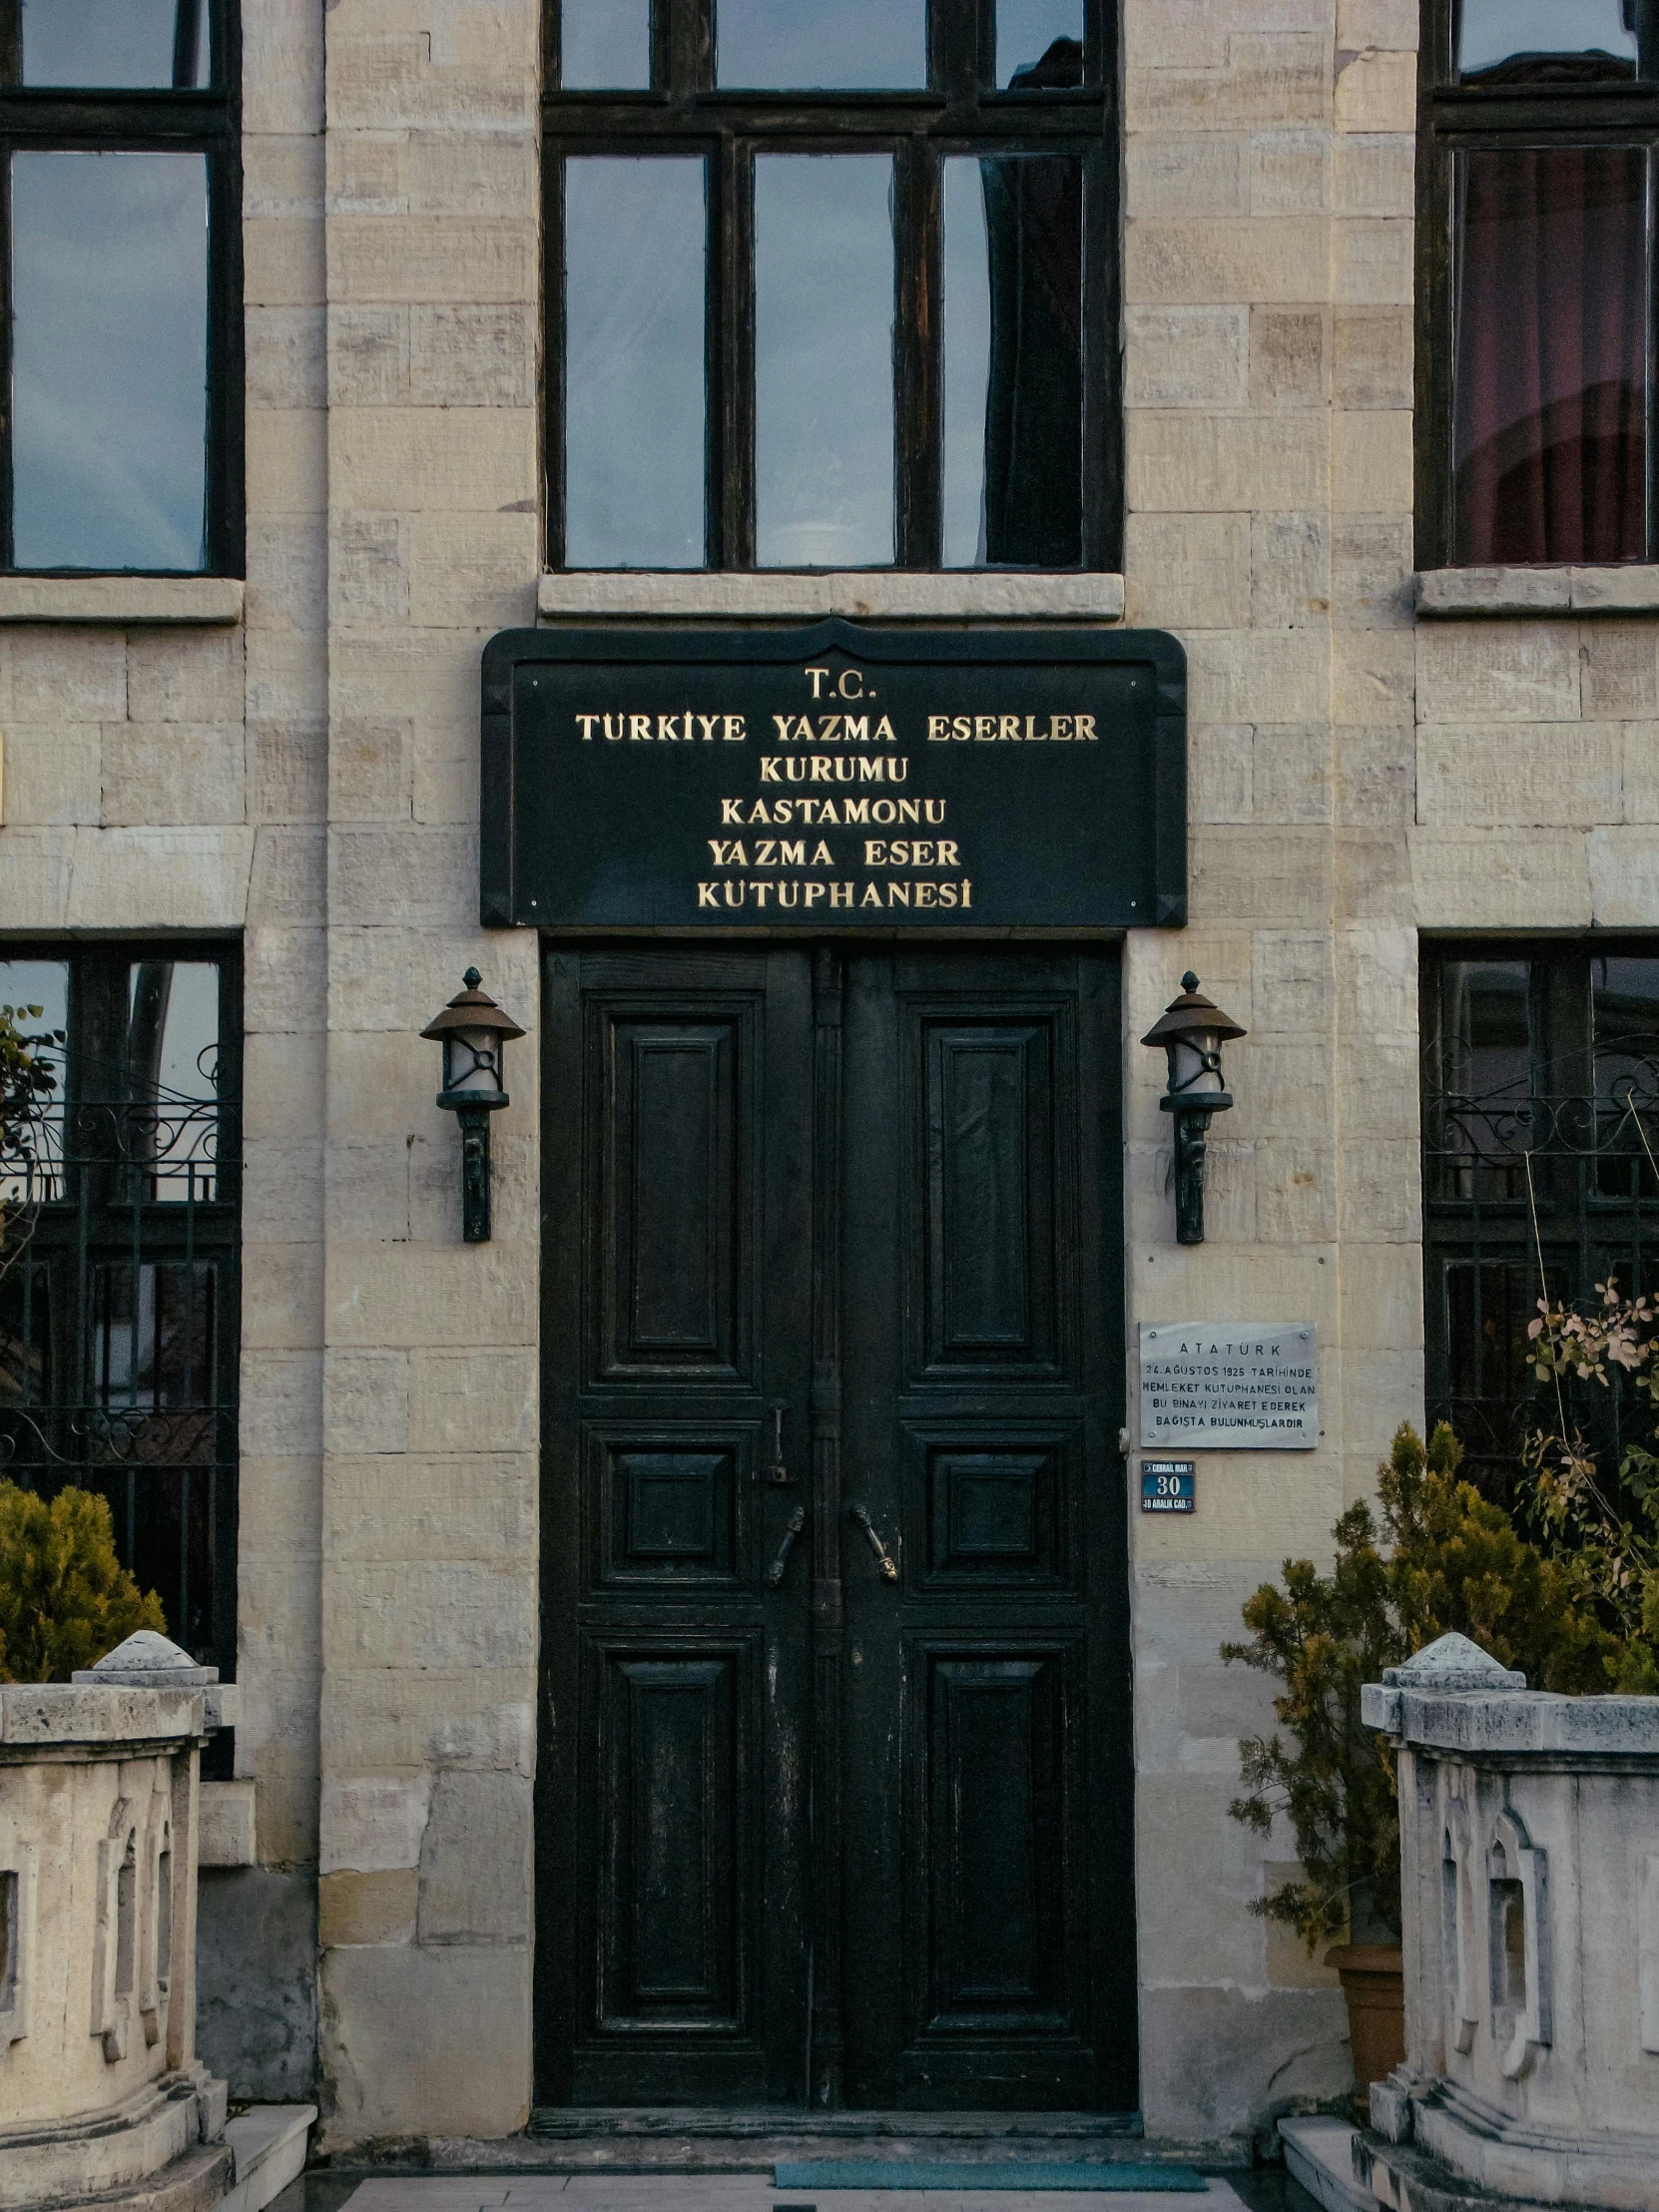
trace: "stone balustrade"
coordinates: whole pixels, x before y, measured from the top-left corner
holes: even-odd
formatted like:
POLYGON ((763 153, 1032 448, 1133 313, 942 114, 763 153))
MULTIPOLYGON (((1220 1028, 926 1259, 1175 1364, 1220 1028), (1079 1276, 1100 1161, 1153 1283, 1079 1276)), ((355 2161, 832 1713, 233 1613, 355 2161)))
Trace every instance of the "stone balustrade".
POLYGON ((1386 1732, 1396 1749, 1401 1836, 1406 2064, 1371 2090, 1374 2134, 1356 2139, 1355 2172, 1382 2204, 1408 2212, 1453 2199, 1464 2184, 1528 2205, 1591 2205, 1619 2212, 1654 2212, 1659 2205, 1659 1699, 1540 1695, 1462 1636, 1446 1636, 1362 1694, 1365 1725, 1386 1732))
POLYGON ((231 2183, 233 2154, 222 2144, 227 2092, 196 2056, 196 1930, 200 1750, 235 1694, 164 1638, 143 1631, 70 1684, 0 1686, 0 2208, 142 2193, 147 2212, 192 2212, 218 2202, 231 2183))

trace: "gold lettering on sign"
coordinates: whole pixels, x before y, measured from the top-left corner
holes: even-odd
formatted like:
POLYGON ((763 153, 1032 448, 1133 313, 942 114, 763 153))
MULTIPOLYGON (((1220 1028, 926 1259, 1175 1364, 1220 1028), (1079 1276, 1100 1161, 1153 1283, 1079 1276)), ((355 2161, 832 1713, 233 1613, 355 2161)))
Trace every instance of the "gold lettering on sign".
POLYGON ((1093 714, 1053 714, 1043 718, 1013 714, 972 716, 930 714, 926 719, 926 735, 928 743, 1042 743, 1099 742, 1093 714))

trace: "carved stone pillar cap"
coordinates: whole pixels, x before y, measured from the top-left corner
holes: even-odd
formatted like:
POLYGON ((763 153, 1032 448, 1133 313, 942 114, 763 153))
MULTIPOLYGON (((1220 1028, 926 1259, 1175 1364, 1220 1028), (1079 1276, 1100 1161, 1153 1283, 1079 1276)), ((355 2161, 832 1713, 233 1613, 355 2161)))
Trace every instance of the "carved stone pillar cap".
POLYGON ((1505 1668, 1473 1641, 1458 1632, 1444 1634, 1400 1666, 1383 1670, 1382 1681, 1386 1687, 1436 1694, 1451 1692, 1490 1692, 1526 1689, 1526 1674, 1505 1668))
POLYGON ((72 1681, 77 1684, 164 1689, 205 1689, 219 1683, 219 1668, 198 1665, 187 1652, 162 1634, 140 1629, 95 1664, 94 1668, 74 1671, 72 1681))

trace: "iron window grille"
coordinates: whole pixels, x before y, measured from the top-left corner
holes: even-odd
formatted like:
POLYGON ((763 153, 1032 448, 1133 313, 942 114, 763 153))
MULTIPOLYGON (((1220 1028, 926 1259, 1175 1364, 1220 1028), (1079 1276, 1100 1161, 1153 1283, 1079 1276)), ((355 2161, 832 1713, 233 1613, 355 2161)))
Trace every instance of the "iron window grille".
POLYGON ((1655 315, 1653 247, 1659 190, 1659 0, 1565 0, 1551 13, 1501 0, 1426 0, 1419 53, 1415 357, 1417 566, 1656 559, 1655 315), (1549 35, 1560 43, 1546 52, 1528 51, 1528 40, 1549 35), (1536 381, 1530 404, 1520 385, 1536 381))
MULTIPOLYGON (((1449 1419, 1466 1448, 1465 1471, 1500 1502, 1510 1494, 1523 1439, 1559 1419, 1554 1386, 1537 1383, 1527 1357, 1527 1330, 1546 1294, 1552 1305, 1595 1299, 1597 1285, 1615 1279, 1622 1296, 1652 1293, 1659 1278, 1659 940, 1545 944, 1524 941, 1424 944, 1421 963, 1422 1111, 1426 1394, 1429 1419, 1449 1419)), ((1561 1411, 1603 1454, 1603 1473, 1613 1475, 1622 1444, 1652 1436, 1654 1409, 1615 1373, 1610 1385, 1565 1385, 1561 1411)))
POLYGON ((716 85, 717 0, 631 0, 649 11, 650 86, 632 90, 564 89, 561 78, 561 0, 543 0, 547 551, 551 568, 958 567, 1115 568, 1121 563, 1121 475, 1116 13, 1107 0, 1075 0, 1082 36, 1015 85, 997 87, 996 0, 931 0, 926 9, 926 85, 909 90, 739 90, 716 85), (757 546, 756 163, 772 154, 890 154, 895 292, 892 328, 893 552, 882 559, 760 559, 757 546), (707 216, 703 355, 705 389, 702 544, 684 561, 571 557, 567 528, 566 163, 575 158, 681 156, 704 162, 707 216), (1007 556, 945 561, 942 433, 943 165, 952 156, 977 156, 987 173, 997 157, 1073 156, 1080 167, 1080 408, 1076 547, 1064 558, 1007 556))
POLYGON ((110 1504, 118 1553, 144 1588, 159 1592, 171 1636, 228 1680, 235 1678, 241 1160, 240 962, 236 947, 176 943, 77 947, 8 945, 0 958, 0 1003, 43 1003, 42 1021, 18 1020, 26 1032, 62 1026, 65 1044, 41 1048, 59 1067, 58 1091, 0 1160, 0 1196, 19 1229, 0 1254, 0 1475, 46 1497, 71 1484, 102 1494, 110 1504))
MULTIPOLYGON (((31 13, 42 0, 0 0, 0 348, 8 404, 0 451, 0 569, 39 574, 124 573, 242 575, 245 559, 244 374, 240 89, 242 62, 239 0, 147 0, 145 15, 165 15, 173 83, 88 84, 24 82, 31 13), (29 336, 28 302, 18 299, 16 183, 18 158, 56 153, 202 155, 206 185, 205 365, 201 559, 30 558, 18 542, 19 347, 29 336)), ((55 75, 166 75, 132 68, 130 51, 108 66, 105 50, 119 46, 121 10, 107 5, 66 26, 58 45, 68 46, 83 67, 57 69, 55 75)), ((67 14, 79 0, 52 0, 55 13, 67 14)), ((109 350, 121 355, 118 335, 109 350)))

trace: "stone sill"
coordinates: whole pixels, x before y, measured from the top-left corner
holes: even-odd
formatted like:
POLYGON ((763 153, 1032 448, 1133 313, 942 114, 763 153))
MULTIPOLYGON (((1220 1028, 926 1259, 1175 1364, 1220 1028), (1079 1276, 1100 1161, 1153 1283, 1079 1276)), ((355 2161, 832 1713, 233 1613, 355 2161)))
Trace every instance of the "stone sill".
POLYGON ((242 622, 246 587, 242 579, 207 577, 89 576, 85 577, 12 575, 0 576, 0 624, 53 623, 133 627, 165 624, 231 626, 242 622))
POLYGON ((543 621, 595 618, 697 619, 849 617, 871 619, 1121 622, 1124 611, 1124 581, 1120 574, 1104 572, 733 572, 677 571, 669 572, 558 572, 540 576, 537 611, 543 621))
POLYGON ((1420 573, 1415 578, 1416 611, 1424 618, 1487 617, 1522 617, 1555 614, 1659 614, 1659 564, 1616 564, 1591 566, 1442 568, 1420 573))

